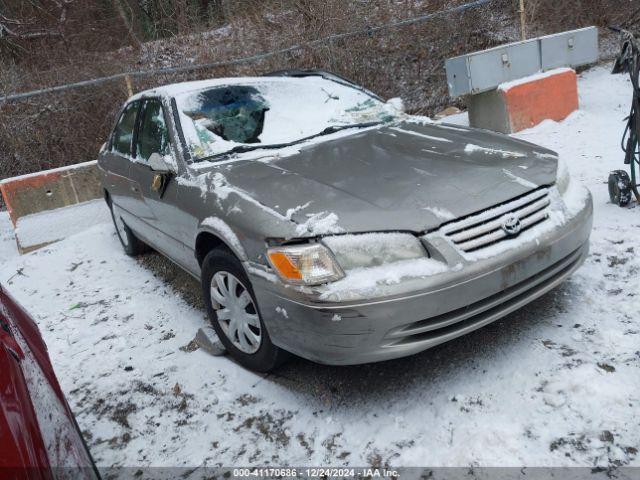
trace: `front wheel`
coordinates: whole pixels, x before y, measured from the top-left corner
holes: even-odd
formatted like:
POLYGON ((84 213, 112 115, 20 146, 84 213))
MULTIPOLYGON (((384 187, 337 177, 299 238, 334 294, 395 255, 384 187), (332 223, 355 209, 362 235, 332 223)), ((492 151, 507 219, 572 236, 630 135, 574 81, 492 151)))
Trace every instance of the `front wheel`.
POLYGON ((280 365, 289 357, 287 353, 272 343, 262 320, 251 284, 241 264, 233 254, 226 250, 217 249, 210 252, 203 261, 201 277, 204 301, 209 318, 220 340, 233 358, 245 367, 255 371, 268 372, 280 365))

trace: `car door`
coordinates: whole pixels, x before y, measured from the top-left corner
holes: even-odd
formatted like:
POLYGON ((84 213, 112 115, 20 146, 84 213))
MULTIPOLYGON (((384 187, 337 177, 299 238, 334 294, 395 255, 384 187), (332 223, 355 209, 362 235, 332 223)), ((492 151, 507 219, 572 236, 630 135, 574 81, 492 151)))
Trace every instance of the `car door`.
POLYGON ((106 183, 113 205, 131 213, 134 205, 134 194, 133 185, 129 177, 132 154, 133 139, 137 115, 140 105, 140 101, 134 101, 125 106, 120 115, 107 146, 101 154, 100 166, 105 170, 106 183))
POLYGON ((150 167, 149 160, 152 154, 156 153, 176 164, 172 151, 165 108, 159 98, 148 98, 143 100, 140 111, 135 138, 135 158, 131 165, 130 176, 139 192, 137 200, 141 204, 137 207, 141 217, 153 231, 152 237, 143 239, 181 265, 187 267, 191 259, 181 239, 180 232, 176 230, 175 217, 182 214, 177 206, 178 194, 178 188, 174 171, 167 175, 161 175, 162 181, 162 187, 158 187, 159 174, 150 167))

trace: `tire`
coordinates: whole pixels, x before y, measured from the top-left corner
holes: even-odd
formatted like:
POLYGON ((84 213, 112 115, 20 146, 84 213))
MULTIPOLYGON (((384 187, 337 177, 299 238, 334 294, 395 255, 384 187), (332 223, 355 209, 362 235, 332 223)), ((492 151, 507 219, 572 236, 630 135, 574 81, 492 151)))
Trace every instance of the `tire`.
POLYGON ((289 358, 289 354, 272 343, 261 316, 252 286, 239 260, 227 249, 213 249, 203 260, 201 278, 203 297, 209 319, 219 338, 231 356, 239 363, 249 369, 260 372, 269 372, 281 365, 289 358), (242 303, 250 300, 250 303, 243 307, 242 303), (223 288, 219 286, 219 281, 223 282, 223 288), (232 286, 235 292, 230 292, 232 286))
POLYGON ((626 172, 622 170, 617 170, 610 173, 608 181, 608 187, 610 199, 613 204, 616 204, 622 208, 630 203, 632 196, 631 180, 626 172))
POLYGON ((145 252, 147 248, 145 244, 137 238, 123 220, 118 211, 118 207, 114 207, 111 201, 108 202, 116 232, 122 246, 126 254, 133 257, 145 252))

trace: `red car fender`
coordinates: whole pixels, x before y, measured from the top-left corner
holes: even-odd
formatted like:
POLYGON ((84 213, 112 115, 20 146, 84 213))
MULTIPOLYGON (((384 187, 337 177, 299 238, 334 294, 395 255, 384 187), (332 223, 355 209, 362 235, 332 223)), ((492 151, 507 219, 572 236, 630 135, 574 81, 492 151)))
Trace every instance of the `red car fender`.
POLYGON ((99 478, 99 475, 55 375, 46 348, 35 321, 0 287, 0 471, 13 473, 12 478, 46 479, 59 477, 88 478, 99 478))

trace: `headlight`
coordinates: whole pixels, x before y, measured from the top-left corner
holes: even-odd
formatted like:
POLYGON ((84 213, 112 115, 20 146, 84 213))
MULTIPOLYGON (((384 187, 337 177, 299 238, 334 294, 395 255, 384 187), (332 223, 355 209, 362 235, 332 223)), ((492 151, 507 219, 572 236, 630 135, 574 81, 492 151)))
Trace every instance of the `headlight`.
POLYGON ((344 277, 344 273, 329 250, 321 244, 310 244, 270 248, 267 253, 268 258, 270 263, 281 279, 288 283, 300 285, 316 285, 337 280, 344 277))
POLYGON ((556 185, 561 195, 565 194, 569 187, 571 179, 570 172, 566 163, 562 158, 558 158, 557 172, 556 185))
POLYGON ((406 260, 428 257, 428 254, 419 239, 410 234, 396 233, 371 233, 365 234, 326 237, 322 240, 331 250, 340 266, 345 270, 370 267, 406 260))

